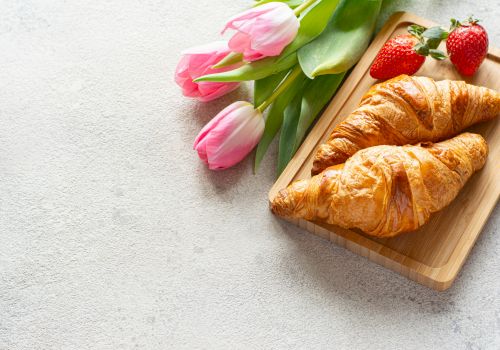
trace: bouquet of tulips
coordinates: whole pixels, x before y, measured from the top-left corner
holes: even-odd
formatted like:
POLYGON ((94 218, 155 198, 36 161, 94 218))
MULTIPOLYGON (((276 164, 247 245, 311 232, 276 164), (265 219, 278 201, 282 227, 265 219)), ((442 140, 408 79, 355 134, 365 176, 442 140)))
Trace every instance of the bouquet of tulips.
POLYGON ((278 162, 278 174, 283 170, 302 142, 313 122, 341 84, 347 72, 357 63, 369 44, 380 9, 382 0, 262 0, 254 2, 253 7, 229 19, 221 33, 231 30, 233 34, 228 42, 220 41, 184 51, 176 70, 175 80, 182 89, 184 95, 205 102, 215 99, 237 88, 242 81, 254 81, 254 103, 238 101, 226 107, 203 128, 195 140, 194 147, 201 159, 212 169, 225 169, 241 161, 257 146, 255 161, 256 171, 272 140, 280 130, 278 162))

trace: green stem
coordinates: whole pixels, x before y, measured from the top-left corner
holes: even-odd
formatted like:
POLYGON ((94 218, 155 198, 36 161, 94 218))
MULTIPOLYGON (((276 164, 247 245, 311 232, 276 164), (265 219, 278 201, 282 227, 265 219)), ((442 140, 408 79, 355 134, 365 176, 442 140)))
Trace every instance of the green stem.
POLYGON ((306 0, 300 5, 294 9, 294 12, 297 17, 307 8, 312 4, 318 0, 306 0))
POLYGON ((289 74, 285 79, 271 95, 269 98, 268 98, 260 105, 256 108, 262 113, 268 107, 272 104, 277 97, 286 90, 301 73, 302 71, 300 65, 296 65, 295 67, 289 74))

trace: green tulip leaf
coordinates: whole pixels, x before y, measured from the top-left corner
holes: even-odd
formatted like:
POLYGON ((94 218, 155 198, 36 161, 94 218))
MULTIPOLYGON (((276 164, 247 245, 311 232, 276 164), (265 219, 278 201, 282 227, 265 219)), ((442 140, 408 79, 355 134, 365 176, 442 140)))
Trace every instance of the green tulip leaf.
POLYGON ((297 93, 293 100, 285 110, 282 129, 280 137, 278 161, 278 176, 283 171, 300 146, 307 132, 314 121, 320 114, 321 111, 330 100, 342 83, 345 73, 334 75, 327 75, 321 76, 313 80, 307 79, 300 93, 297 93))
MULTIPOLYGON (((294 143, 301 110, 302 92, 303 86, 300 92, 298 92, 291 102, 286 108, 284 112, 283 124, 281 131, 279 142, 278 163, 277 172, 278 170, 278 176, 283 171, 293 155, 294 143)), ((308 85, 306 82, 304 85, 308 85)))
POLYGON ((212 69, 217 69, 230 66, 236 64, 241 63, 243 60, 243 54, 239 53, 232 52, 229 54, 212 67, 212 69))
POLYGON ((279 57, 280 61, 292 53, 296 52, 300 48, 310 42, 321 34, 326 27, 330 18, 334 12, 340 0, 320 0, 312 5, 303 12, 300 17, 300 26, 296 37, 292 43, 286 47, 279 57))
POLYGON ((254 82, 254 106, 257 107, 261 104, 268 98, 270 97, 273 92, 282 81, 289 72, 285 70, 276 74, 268 76, 268 77, 258 80, 254 82))
POLYGON ((326 74, 338 74, 348 70, 359 60, 367 48, 372 36, 380 9, 382 0, 341 0, 336 10, 325 29, 316 39, 298 50, 298 55, 300 64, 305 74, 310 78, 326 74))
POLYGON ((260 164, 270 144, 282 125, 284 111, 287 106, 302 87, 303 83, 306 78, 304 74, 301 71, 300 74, 293 80, 285 91, 280 95, 277 98, 271 106, 267 116, 264 133, 257 147, 254 168, 255 173, 258 169, 260 164))
POLYGON ((235 82, 253 80, 259 80, 271 75, 275 74, 288 69, 295 65, 297 62, 297 54, 293 54, 278 62, 277 58, 270 57, 249 63, 233 70, 224 72, 207 75, 195 79, 194 82, 208 81, 217 82, 235 82))
POLYGON ((345 72, 338 74, 321 76, 313 80, 310 80, 303 94, 299 121, 298 123, 292 156, 293 156, 301 144, 308 130, 323 108, 330 100, 336 92, 340 86, 346 74, 345 72))

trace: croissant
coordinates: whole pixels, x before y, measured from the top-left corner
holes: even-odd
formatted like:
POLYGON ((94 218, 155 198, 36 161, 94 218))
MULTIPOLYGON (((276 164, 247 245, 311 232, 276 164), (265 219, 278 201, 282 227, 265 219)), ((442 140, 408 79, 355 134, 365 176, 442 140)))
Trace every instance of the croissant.
POLYGON ((491 119, 500 114, 500 93, 490 89, 467 84, 462 81, 435 81, 429 78, 403 75, 373 86, 363 98, 358 108, 334 129, 328 141, 320 146, 315 156, 312 171, 313 175, 332 165, 344 163, 348 158, 361 149, 378 145, 403 145, 426 141, 435 142, 450 138, 473 124, 491 119))
POLYGON ((456 137, 436 144, 424 143, 414 146, 391 146, 385 145, 372 147, 359 151, 344 164, 332 166, 308 180, 295 181, 288 188, 281 190, 271 203, 271 209, 275 214, 286 217, 321 221, 347 228, 358 228, 370 235, 381 237, 390 237, 400 233, 417 229, 428 221, 431 214, 440 210, 446 206, 453 200, 472 174, 483 166, 486 160, 488 148, 484 139, 478 134, 464 133, 456 137))

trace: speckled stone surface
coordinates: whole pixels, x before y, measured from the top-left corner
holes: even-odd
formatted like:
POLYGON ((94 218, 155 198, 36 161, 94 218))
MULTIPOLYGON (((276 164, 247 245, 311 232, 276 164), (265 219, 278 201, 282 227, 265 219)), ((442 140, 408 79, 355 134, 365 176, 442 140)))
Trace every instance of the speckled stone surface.
MULTIPOLYGON (((226 17, 243 9, 250 1, 166 0, 0 0, 0 349, 232 349, 237 348, 338 349, 500 349, 500 212, 497 206, 455 284, 445 293, 434 292, 272 216, 267 209, 266 195, 274 179, 276 147, 272 147, 257 176, 251 173, 251 159, 226 172, 209 172, 192 151, 192 141, 201 127, 230 101, 249 98, 249 90, 244 88, 209 105, 183 98, 171 80, 181 49, 216 39, 226 17)), ((445 24, 450 16, 463 17, 471 12, 483 19, 493 45, 500 46, 500 6, 498 1, 413 1, 387 1, 380 20, 385 20, 393 11, 406 9, 445 24)))

